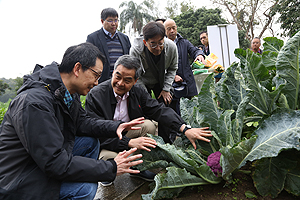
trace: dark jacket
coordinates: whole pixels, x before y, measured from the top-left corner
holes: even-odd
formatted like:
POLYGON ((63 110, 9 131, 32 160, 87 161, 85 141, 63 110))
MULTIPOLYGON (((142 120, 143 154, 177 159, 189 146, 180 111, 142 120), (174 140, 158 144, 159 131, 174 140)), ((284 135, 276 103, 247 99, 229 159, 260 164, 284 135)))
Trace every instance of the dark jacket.
MULTIPOLYGON (((162 103, 158 103, 158 100, 152 99, 148 92, 141 86, 136 83, 129 92, 128 108, 128 112, 130 120, 132 120, 140 117, 144 117, 148 119, 154 120, 176 131, 180 129, 181 125, 185 123, 181 118, 174 110, 169 107, 167 107, 162 103)), ((113 90, 111 83, 111 80, 107 80, 92 89, 88 94, 86 98, 86 103, 85 108, 89 116, 102 119, 112 120, 114 116, 117 101, 114 95, 113 90)), ((101 148, 111 150, 117 152, 125 150, 123 149, 128 149, 128 143, 130 139, 124 136, 122 140, 111 138, 109 142, 102 140, 101 143, 101 148)))
MULTIPOLYGON (((86 42, 89 42, 93 44, 104 54, 107 59, 103 67, 103 70, 102 75, 99 81, 99 83, 111 78, 110 67, 110 62, 107 44, 105 36, 106 37, 107 37, 103 30, 103 26, 101 29, 94 32, 87 36, 87 38, 86 42)), ((123 50, 123 55, 129 54, 129 52, 131 45, 130 41, 127 35, 124 34, 120 32, 117 33, 123 50)))
POLYGON ((177 35, 178 40, 176 44, 177 45, 178 53, 178 69, 176 73, 178 75, 183 79, 183 81, 187 82, 188 89, 188 93, 186 97, 190 97, 194 96, 198 94, 195 81, 188 56, 189 54, 194 60, 199 54, 204 55, 202 50, 199 49, 193 46, 188 40, 183 38, 178 32, 177 35))
POLYGON ((5 115, 0 130, 0 199, 14 199, 18 200, 23 199, 29 200, 34 199, 38 200, 43 199, 55 200, 59 198, 60 185, 62 181, 87 182, 112 181, 116 178, 116 163, 113 161, 96 160, 78 156, 72 156, 72 150, 75 138, 75 134, 84 136, 101 137, 99 136, 116 137, 116 130, 120 122, 98 120, 88 117, 81 105, 78 94, 71 95, 75 99, 69 110, 63 100, 64 94, 66 90, 59 73, 56 62, 44 68, 35 72, 31 75, 24 76, 24 83, 18 92, 18 94, 12 101, 5 115))

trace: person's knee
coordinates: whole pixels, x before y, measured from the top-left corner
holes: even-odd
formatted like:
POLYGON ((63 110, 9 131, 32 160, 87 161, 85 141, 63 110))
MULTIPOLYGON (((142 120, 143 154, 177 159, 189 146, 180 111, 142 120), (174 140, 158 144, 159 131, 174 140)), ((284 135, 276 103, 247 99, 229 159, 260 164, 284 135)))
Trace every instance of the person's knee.
POLYGON ((100 147, 100 143, 98 139, 97 138, 89 137, 76 137, 72 153, 76 156, 91 157, 89 158, 97 159, 99 154, 100 147))
POLYGON ((61 186, 60 194, 59 199, 62 200, 93 200, 95 196, 97 191, 98 185, 97 183, 90 183, 70 182, 63 182, 61 186))
POLYGON ((154 123, 150 120, 144 120, 144 123, 142 128, 143 130, 143 135, 146 135, 147 133, 153 135, 155 135, 156 131, 156 127, 154 123))
POLYGON ((97 183, 84 183, 84 185, 80 191, 78 192, 78 196, 83 198, 78 198, 80 199, 84 199, 89 200, 87 199, 93 200, 95 196, 97 191, 98 185, 97 183))
POLYGON ((106 160, 114 158, 119 154, 116 152, 104 149, 102 149, 99 156, 99 159, 106 160))

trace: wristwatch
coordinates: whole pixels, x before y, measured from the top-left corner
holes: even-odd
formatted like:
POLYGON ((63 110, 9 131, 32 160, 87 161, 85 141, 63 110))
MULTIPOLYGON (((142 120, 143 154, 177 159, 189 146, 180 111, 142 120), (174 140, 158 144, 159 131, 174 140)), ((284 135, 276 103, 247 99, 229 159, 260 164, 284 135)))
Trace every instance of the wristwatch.
POLYGON ((185 127, 182 132, 184 135, 187 130, 193 128, 189 125, 185 125, 185 127))

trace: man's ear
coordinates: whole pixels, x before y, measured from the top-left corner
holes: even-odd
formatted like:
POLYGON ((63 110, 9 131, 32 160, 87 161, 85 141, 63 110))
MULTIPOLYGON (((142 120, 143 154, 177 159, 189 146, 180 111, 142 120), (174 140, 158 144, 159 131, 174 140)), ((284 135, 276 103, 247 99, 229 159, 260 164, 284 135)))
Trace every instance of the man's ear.
POLYGON ((104 20, 102 18, 101 21, 102 25, 104 22, 104 20))
POLYGON ((80 70, 82 70, 82 65, 78 62, 74 65, 73 70, 73 72, 76 77, 80 76, 79 75, 80 70))
POLYGON ((143 38, 143 42, 145 46, 147 46, 146 42, 143 38))
POLYGON ((134 83, 135 85, 137 82, 138 78, 137 78, 134 83))

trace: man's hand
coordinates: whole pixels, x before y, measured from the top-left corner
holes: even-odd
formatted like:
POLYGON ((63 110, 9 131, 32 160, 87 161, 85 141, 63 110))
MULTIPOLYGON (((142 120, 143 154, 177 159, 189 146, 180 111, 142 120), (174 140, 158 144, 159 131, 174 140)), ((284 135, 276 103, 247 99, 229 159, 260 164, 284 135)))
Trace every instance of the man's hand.
POLYGON ((177 82, 183 82, 183 80, 179 75, 175 75, 175 77, 174 81, 177 82))
POLYGON ((129 147, 131 148, 135 148, 145 150, 150 152, 151 150, 146 147, 150 147, 155 148, 157 144, 155 140, 151 138, 147 137, 137 137, 139 138, 131 139, 130 140, 128 144, 129 147))
POLYGON ((130 156, 130 154, 131 154, 137 150, 137 148, 133 148, 128 151, 123 150, 125 151, 119 153, 114 159, 117 165, 117 176, 126 173, 140 173, 140 171, 138 170, 133 170, 129 168, 131 167, 140 164, 143 162, 142 160, 134 161, 135 160, 142 157, 142 154, 134 155, 135 156, 130 156))
POLYGON ((197 60, 201 62, 205 65, 206 65, 205 57, 204 56, 200 54, 201 55, 199 55, 195 58, 194 62, 197 60))
POLYGON ((158 98, 159 99, 161 97, 163 97, 163 99, 166 104, 170 104, 172 100, 172 95, 170 94, 171 93, 163 90, 162 90, 158 98))
POLYGON ((196 149, 196 145, 195 142, 197 139, 202 140, 208 142, 210 142, 210 140, 204 137, 210 137, 213 135, 208 133, 211 133, 211 131, 204 131, 210 127, 206 127, 202 128, 193 128, 186 130, 185 134, 188 139, 189 139, 192 144, 194 148, 195 149, 196 149))
POLYGON ((124 123, 120 124, 116 131, 118 136, 121 141, 122 137, 122 133, 123 131, 136 130, 141 129, 141 127, 134 127, 134 126, 139 124, 144 123, 144 117, 140 117, 140 118, 135 119, 129 122, 124 123))

